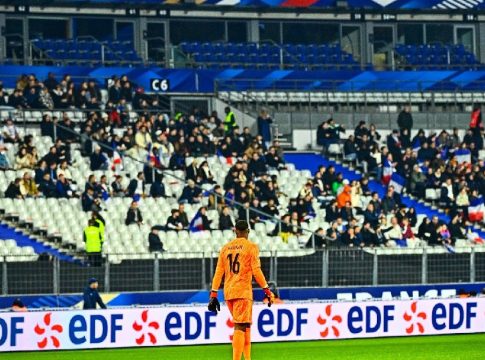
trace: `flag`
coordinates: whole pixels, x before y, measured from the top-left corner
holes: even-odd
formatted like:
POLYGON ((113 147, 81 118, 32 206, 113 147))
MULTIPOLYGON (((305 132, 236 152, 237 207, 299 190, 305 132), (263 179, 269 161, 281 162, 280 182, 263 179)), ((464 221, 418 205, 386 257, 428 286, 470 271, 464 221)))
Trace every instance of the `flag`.
POLYGON ((116 172, 117 171, 117 167, 119 166, 119 170, 123 170, 122 158, 118 151, 113 151, 113 155, 112 159, 111 170, 116 172))
POLYGON ((387 185, 390 182, 393 171, 393 168, 391 162, 388 160, 390 159, 385 158, 383 163, 383 167, 382 182, 387 185))
POLYGON ((401 194, 403 189, 405 186, 405 184, 406 180, 401 176, 396 173, 393 173, 391 176, 390 183, 389 181, 389 186, 393 186, 396 193, 401 194))
POLYGON ((189 225, 189 231, 192 232, 196 232, 203 231, 203 223, 200 211, 197 211, 196 215, 194 217, 191 221, 189 225))
POLYGON ((421 142, 419 138, 417 137, 416 137, 412 144, 412 149, 414 152, 418 152, 421 148, 421 142))
POLYGON ((468 206, 469 220, 472 222, 479 222, 483 221, 484 209, 484 204, 483 197, 479 197, 471 199, 469 207, 468 206))
POLYGON ((441 158, 446 160, 448 153, 448 149, 445 145, 443 148, 443 150, 442 148, 440 155, 441 153, 441 158))
POLYGON ((459 164, 466 162, 469 163, 471 163, 471 154, 470 150, 466 149, 459 149, 454 152, 454 154, 459 164))
POLYGON ((456 251, 455 250, 453 246, 449 244, 445 243, 444 246, 448 252, 448 253, 455 254, 456 251))

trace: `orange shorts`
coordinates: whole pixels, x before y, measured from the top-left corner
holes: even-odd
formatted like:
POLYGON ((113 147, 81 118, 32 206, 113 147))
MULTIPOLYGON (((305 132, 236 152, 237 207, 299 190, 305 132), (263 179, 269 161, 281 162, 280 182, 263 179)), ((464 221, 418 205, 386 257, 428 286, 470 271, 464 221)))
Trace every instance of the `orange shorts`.
POLYGON ((233 318, 233 323, 245 323, 252 324, 252 309, 253 301, 248 299, 233 299, 231 300, 227 300, 226 302, 230 312, 233 318))

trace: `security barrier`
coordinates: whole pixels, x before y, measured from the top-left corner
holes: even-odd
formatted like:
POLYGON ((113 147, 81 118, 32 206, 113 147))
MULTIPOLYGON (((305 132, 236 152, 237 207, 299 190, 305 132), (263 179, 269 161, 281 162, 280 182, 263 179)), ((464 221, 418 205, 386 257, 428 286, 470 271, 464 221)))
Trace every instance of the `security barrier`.
MULTIPOLYGON (((4 313, 0 318, 0 351, 26 351, 160 346, 229 343, 233 332, 234 325, 226 307, 217 315, 208 312, 205 306, 189 307, 125 308, 83 311, 56 311, 21 313, 4 313)), ((260 304, 254 306, 252 338, 253 342, 273 342, 303 340, 317 340, 403 336, 472 333, 485 332, 485 298, 454 298, 438 300, 406 300, 324 303, 296 303, 276 305, 270 308, 260 304)))

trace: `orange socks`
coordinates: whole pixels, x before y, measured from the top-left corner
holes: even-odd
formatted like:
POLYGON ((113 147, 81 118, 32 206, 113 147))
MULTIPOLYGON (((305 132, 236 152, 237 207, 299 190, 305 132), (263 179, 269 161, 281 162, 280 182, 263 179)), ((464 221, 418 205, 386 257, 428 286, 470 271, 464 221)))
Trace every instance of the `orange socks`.
POLYGON ((247 327, 245 333, 245 339, 244 352, 243 350, 245 360, 250 360, 251 358, 251 336, 250 327, 247 327))
POLYGON ((241 360, 241 354, 242 356, 244 349, 245 351, 245 332, 241 330, 234 330, 233 339, 233 360, 241 360))

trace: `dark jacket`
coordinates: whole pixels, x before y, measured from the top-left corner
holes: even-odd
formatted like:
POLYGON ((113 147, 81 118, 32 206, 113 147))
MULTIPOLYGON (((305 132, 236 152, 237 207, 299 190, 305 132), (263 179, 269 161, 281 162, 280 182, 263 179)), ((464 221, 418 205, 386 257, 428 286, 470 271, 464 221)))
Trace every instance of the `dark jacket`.
POLYGON ((397 123, 398 121, 398 126, 402 131, 402 129, 406 129, 411 130, 413 126, 413 119, 411 113, 407 112, 403 110, 399 113, 397 123))
POLYGON ((165 187, 163 183, 159 181, 155 181, 151 186, 150 191, 150 196, 155 197, 153 198, 165 197, 166 195, 165 191, 165 187))
MULTIPOLYGON (((134 196, 137 189, 138 183, 138 179, 132 179, 129 184, 127 189, 129 198, 134 196)), ((146 184, 144 180, 143 182, 143 192, 145 192, 145 188, 146 184)))
POLYGON ((142 217, 140 209, 134 209, 130 208, 127 213, 127 215, 125 221, 125 225, 136 224, 139 222, 143 222, 143 217, 142 217))
POLYGON ((95 309, 97 308, 96 304, 98 304, 101 308, 105 309, 107 308, 96 289, 92 289, 89 286, 85 288, 83 296, 84 302, 83 309, 87 310, 90 309, 95 309))
POLYGON ((231 230, 234 228, 234 224, 233 223, 230 215, 225 215, 221 214, 219 218, 219 229, 222 230, 231 230))
POLYGON ((149 250, 150 252, 159 251, 164 251, 163 244, 159 236, 151 232, 150 231, 148 240, 149 244, 149 250))

